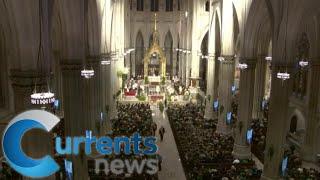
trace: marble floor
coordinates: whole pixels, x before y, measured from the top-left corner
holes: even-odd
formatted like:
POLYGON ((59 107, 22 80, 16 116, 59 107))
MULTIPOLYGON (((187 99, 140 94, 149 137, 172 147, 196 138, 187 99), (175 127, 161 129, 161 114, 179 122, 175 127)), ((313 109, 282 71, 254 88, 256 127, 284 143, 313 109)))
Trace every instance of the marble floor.
POLYGON ((185 174, 183 168, 179 155, 176 143, 167 116, 163 113, 161 113, 157 106, 151 106, 152 111, 153 115, 153 119, 157 124, 158 129, 162 126, 164 127, 166 132, 165 133, 163 142, 160 142, 160 137, 157 129, 156 137, 157 136, 158 138, 158 142, 159 152, 162 157, 162 169, 159 173, 159 179, 162 180, 186 180, 185 174))

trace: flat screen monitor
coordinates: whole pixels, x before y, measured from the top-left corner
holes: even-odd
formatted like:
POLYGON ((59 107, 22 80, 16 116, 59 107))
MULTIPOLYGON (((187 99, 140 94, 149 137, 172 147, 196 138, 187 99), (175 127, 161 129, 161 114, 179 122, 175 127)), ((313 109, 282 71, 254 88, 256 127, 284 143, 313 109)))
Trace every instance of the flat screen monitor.
POLYGON ((282 171, 282 176, 285 176, 288 164, 288 157, 286 157, 282 160, 281 173, 282 171))
POLYGON ((57 110, 59 107, 59 100, 57 98, 54 102, 54 106, 57 110))
POLYGON ((73 172, 73 167, 71 166, 73 166, 71 161, 65 160, 64 161, 65 169, 67 177, 68 180, 72 180, 73 172))
POLYGON ((235 85, 233 85, 231 89, 233 93, 235 93, 236 89, 235 85))
POLYGON ((217 111, 219 106, 219 101, 217 99, 215 102, 214 100, 213 107, 216 112, 217 111))
POLYGON ((226 116, 227 116, 226 118, 226 122, 229 126, 232 122, 232 113, 230 112, 228 112, 226 116))
POLYGON ((262 111, 263 110, 265 110, 266 104, 266 100, 263 100, 261 104, 262 111))
POLYGON ((247 135, 247 143, 250 144, 252 143, 253 135, 253 129, 248 129, 247 132, 246 137, 247 135))
POLYGON ((86 138, 87 138, 91 139, 92 137, 92 131, 90 130, 86 130, 86 138))

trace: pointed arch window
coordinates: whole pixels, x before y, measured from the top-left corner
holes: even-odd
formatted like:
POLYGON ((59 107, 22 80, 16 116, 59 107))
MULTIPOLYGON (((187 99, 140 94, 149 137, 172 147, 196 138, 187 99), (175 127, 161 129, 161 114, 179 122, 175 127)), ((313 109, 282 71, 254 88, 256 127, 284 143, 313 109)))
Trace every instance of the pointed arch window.
POLYGON ((205 11, 208 12, 210 11, 210 2, 208 1, 206 1, 205 6, 205 11))

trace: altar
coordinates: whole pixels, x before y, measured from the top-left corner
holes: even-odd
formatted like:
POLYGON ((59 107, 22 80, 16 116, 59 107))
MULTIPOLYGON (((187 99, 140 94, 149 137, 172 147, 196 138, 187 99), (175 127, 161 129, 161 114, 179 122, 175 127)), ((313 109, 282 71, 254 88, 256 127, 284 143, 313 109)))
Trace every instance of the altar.
POLYGON ((157 30, 157 16, 155 13, 155 18, 154 29, 152 37, 153 39, 151 47, 146 51, 144 58, 144 77, 148 80, 147 84, 148 88, 147 94, 150 101, 153 101, 164 100, 165 96, 165 94, 164 87, 166 79, 166 58, 164 53, 162 49, 159 44, 159 33, 157 30))
POLYGON ((144 55, 143 62, 144 69, 143 76, 137 78, 140 79, 136 81, 137 86, 133 86, 132 83, 129 83, 124 94, 126 100, 134 100, 154 102, 161 101, 165 100, 166 90, 166 58, 165 54, 159 44, 159 33, 157 29, 157 15, 155 14, 154 28, 152 36, 152 42, 151 46, 147 50, 144 55))
POLYGON ((144 77, 153 76, 160 76, 161 78, 165 78, 166 72, 166 58, 164 53, 162 49, 159 44, 159 33, 157 30, 156 13, 155 15, 155 20, 154 29, 152 37, 153 39, 151 47, 146 51, 143 62, 144 62, 144 77))

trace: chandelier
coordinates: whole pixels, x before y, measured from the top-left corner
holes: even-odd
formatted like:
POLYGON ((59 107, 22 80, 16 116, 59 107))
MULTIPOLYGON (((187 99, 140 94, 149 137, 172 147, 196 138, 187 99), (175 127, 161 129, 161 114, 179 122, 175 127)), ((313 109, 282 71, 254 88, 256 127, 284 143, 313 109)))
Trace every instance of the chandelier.
POLYGON ((221 61, 225 61, 225 58, 220 56, 219 58, 218 56, 218 61, 223 62, 221 61))
MULTIPOLYGON (((55 102, 55 94, 50 92, 49 83, 48 86, 48 91, 46 92, 37 93, 37 83, 35 83, 35 88, 34 93, 30 95, 31 100, 31 104, 36 105, 46 105, 51 104, 55 102)), ((42 1, 39 1, 39 30, 40 34, 39 41, 38 60, 38 62, 43 62, 41 61, 44 54, 43 50, 42 41, 42 27, 43 13, 42 1)), ((37 68, 42 70, 41 73, 45 73, 44 75, 47 77, 47 75, 45 72, 45 68, 42 65, 44 64, 40 65, 41 66, 37 68), (43 67, 44 69, 42 69, 43 67)), ((48 20, 46 19, 45 19, 46 21, 48 20)), ((46 16, 45 18, 47 18, 46 16)), ((48 35, 47 33, 46 35, 48 35)), ((37 65, 39 66, 39 64, 37 65)))
MULTIPOLYGON (((94 70, 91 67, 91 70, 89 70, 85 68, 86 66, 85 64, 87 63, 87 59, 85 57, 83 63, 84 64, 84 68, 81 72, 81 76, 87 79, 88 79, 92 78, 95 74, 94 70)), ((83 26, 84 24, 83 29, 87 29, 88 31, 88 21, 87 17, 88 3, 87 1, 84 1, 84 6, 86 9, 85 14, 84 12, 83 24, 83 26)), ((88 34, 86 32, 85 36, 87 40, 88 38, 88 34)))
POLYGON ((285 73, 278 72, 277 74, 277 78, 283 80, 284 81, 290 79, 290 73, 289 75, 286 71, 285 73))
POLYGON ((111 64, 111 60, 108 58, 102 58, 101 65, 110 65, 111 64))
MULTIPOLYGON (((282 80, 283 81, 290 79, 290 74, 286 72, 282 73, 283 72, 278 72, 277 74, 277 78, 282 80)), ((286 25, 285 38, 285 59, 287 62, 287 35, 288 19, 288 8, 286 13, 287 13, 286 25)))
POLYGON ((191 54, 191 50, 185 49, 177 48, 175 49, 177 52, 181 52, 185 54, 191 54))
POLYGON ((238 67, 240 70, 244 70, 248 68, 248 65, 245 63, 240 63, 239 62, 238 67))
POLYGON ((50 92, 49 90, 49 92, 41 93, 33 93, 31 96, 31 104, 36 105, 45 105, 50 104, 55 102, 55 94, 50 92))
POLYGON ((264 58, 266 59, 264 60, 268 61, 272 61, 272 57, 270 56, 268 56, 264 58))
POLYGON ((87 79, 89 79, 93 77, 95 73, 93 69, 89 70, 84 68, 81 72, 81 76, 87 79))
POLYGON ((302 60, 300 61, 299 62, 299 66, 303 68, 308 66, 309 64, 309 62, 307 61, 302 60))

